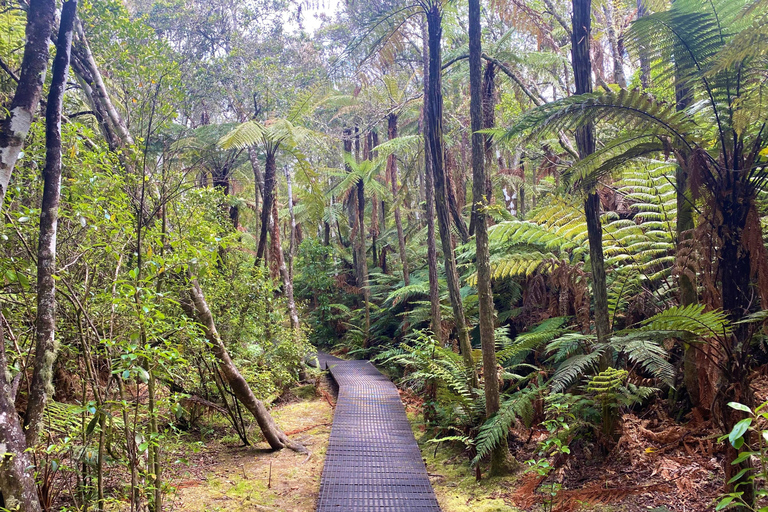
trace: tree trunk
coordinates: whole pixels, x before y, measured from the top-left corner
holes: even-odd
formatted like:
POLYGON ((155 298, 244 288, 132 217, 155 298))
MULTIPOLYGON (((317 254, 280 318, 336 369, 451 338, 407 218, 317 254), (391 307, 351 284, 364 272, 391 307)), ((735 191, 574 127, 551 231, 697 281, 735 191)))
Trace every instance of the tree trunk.
POLYGON ((432 2, 427 13, 429 60, 428 103, 426 121, 426 138, 429 142, 429 150, 434 183, 436 213, 443 251, 446 276, 461 352, 468 370, 472 375, 470 381, 473 386, 477 387, 477 380, 466 321, 459 289, 459 281, 453 249, 450 230, 450 216, 448 204, 447 183, 443 162, 444 158, 442 112, 443 107, 441 87, 441 59, 442 13, 439 3, 432 2))
MULTIPOLYGON (((486 416, 488 419, 499 411, 500 402, 494 327, 494 308, 491 279, 490 255, 487 223, 488 193, 487 178, 485 170, 486 142, 485 137, 479 132, 483 127, 483 110, 481 44, 480 0, 469 0, 469 61, 470 83, 470 108, 472 139, 473 200, 472 209, 476 220, 475 227, 477 279, 479 310, 479 326, 482 350, 486 416)), ((491 454, 491 475, 497 475, 503 471, 508 450, 505 438, 491 454)))
POLYGON ((274 192, 276 177, 276 165, 275 158, 276 148, 266 151, 265 171, 264 176, 263 204, 261 214, 261 227, 259 240, 255 262, 255 266, 260 266, 265 255, 267 243, 267 235, 269 228, 269 221, 272 210, 272 204, 274 200, 274 192))
MULTIPOLYGON (((400 204, 398 200, 398 175, 396 155, 390 154, 387 161, 387 168, 392 190, 394 206, 394 215, 398 239, 400 258, 402 263, 404 286, 410 285, 410 280, 405 239, 402 223, 400 208, 400 204)), ((388 117, 388 140, 392 141, 398 137, 398 115, 392 112, 388 117)))
POLYGON ((56 3, 52 0, 30 0, 27 12, 26 41, 19 80, 15 93, 8 110, 8 115, 0 121, 0 211, 1 211, 14 168, 22 149, 40 100, 48 64, 49 52, 49 43, 56 12, 56 3))
POLYGON ((368 288, 368 271, 365 238, 365 225, 364 221, 365 205, 365 193, 363 181, 361 177, 356 186, 357 202, 357 220, 358 236, 356 241, 358 257, 358 263, 360 271, 360 280, 359 285, 361 289, 365 303, 366 340, 364 346, 367 347, 369 342, 370 324, 370 292, 368 288))
MULTIPOLYGON (((604 257, 602 245, 602 229, 600 219, 600 200, 596 191, 590 191, 584 203, 590 249, 590 256, 592 271, 592 292, 594 299, 595 325, 598 342, 605 343, 610 339, 610 328, 607 303, 607 290, 604 257)), ((576 94, 592 93, 590 49, 589 51, 591 28, 591 0, 573 0, 572 41, 572 61, 576 94)), ((586 157, 595 152, 594 127, 591 123, 576 130, 576 140, 580 158, 586 157)), ((601 361, 602 369, 608 366, 608 359, 601 361)))
MULTIPOLYGON (((736 183, 734 192, 726 193, 715 199, 717 209, 712 218, 722 219, 722 225, 718 227, 718 234, 722 242, 718 266, 719 275, 722 291, 722 308, 732 321, 737 321, 749 314, 753 294, 752 290, 750 253, 745 249, 742 236, 745 231, 751 201, 740 196, 739 189, 742 184, 736 183)), ((742 324, 735 326, 730 349, 731 353, 726 355, 726 366, 725 379, 718 397, 720 410, 724 417, 724 433, 730 432, 738 421, 744 419, 744 415, 726 405, 730 402, 738 402, 753 408, 754 398, 749 379, 749 347, 751 335, 749 325, 742 324)), ((753 468, 749 458, 738 464, 732 464, 739 452, 728 443, 724 466, 726 483, 744 469, 753 468)), ((743 492, 742 499, 749 505, 755 505, 754 485, 747 478, 753 473, 749 471, 733 483, 726 484, 729 492, 739 491, 743 492)))
POLYGON ((281 243, 279 225, 277 202, 273 200, 272 210, 271 239, 273 246, 274 261, 282 278, 284 291, 288 306, 291 329, 295 331, 299 329, 299 321, 294 296, 292 279, 286 265, 281 243))
POLYGON ((432 331, 441 346, 446 342, 443 337, 441 313, 435 227, 434 183, 433 166, 430 152, 429 127, 426 120, 429 103, 429 96, 427 92, 429 87, 429 45, 426 24, 422 22, 422 36, 423 40, 422 53, 422 60, 424 80, 424 94, 422 120, 425 146, 424 158, 425 168, 425 194, 426 208, 428 269, 431 312, 430 318, 432 331))
MULTIPOLYGON (((641 47, 639 50, 640 72, 641 70, 640 79, 642 88, 646 89, 650 87, 651 74, 650 61, 648 54, 648 49, 641 47)), ((647 0, 637 0, 637 19, 640 19, 648 14, 646 4, 647 0)))
MULTIPOLYGON (((695 228, 687 167, 678 164, 675 175, 677 213, 676 232, 676 238, 678 250, 690 241, 695 228)), ((691 345, 687 344, 684 348, 683 365, 683 381, 693 406, 704 406, 708 409, 712 404, 702 404, 699 386, 697 359, 701 358, 700 364, 707 364, 701 352, 691 345)), ((680 272, 678 276, 678 283, 681 305, 690 305, 698 302, 698 296, 695 282, 687 272, 680 272)), ((676 66, 675 73, 675 88, 676 110, 682 112, 688 108, 692 100, 692 91, 684 82, 676 66)))
POLYGON ((626 88, 627 84, 623 66, 624 66, 622 53, 616 33, 614 6, 612 1, 603 2, 603 12, 605 17, 608 40, 613 60, 614 80, 621 88, 626 88))
POLYGON ((181 302, 186 314, 197 321, 202 325, 206 338, 211 345, 213 354, 217 358, 222 373, 238 400, 249 410, 256 420, 266 440, 272 449, 278 450, 286 447, 302 453, 307 453, 306 447, 297 442, 291 441, 277 426, 262 402, 256 398, 253 392, 248 384, 232 361, 217 331, 213 317, 197 279, 192 279, 188 295, 188 299, 181 302))
POLYGON ((290 235, 288 255, 288 272, 291 282, 293 281, 293 264, 297 243, 297 228, 294 210, 292 179, 287 166, 284 170, 287 183, 288 201, 288 205, 290 221, 290 235))
POLYGON ((257 150, 252 146, 248 148, 248 154, 254 177, 254 211, 256 212, 257 222, 256 229, 253 231, 260 231, 260 212, 259 208, 260 198, 262 198, 264 193, 264 188, 263 177, 259 166, 257 150))
POLYGON ((88 43, 80 20, 76 20, 75 25, 78 39, 73 50, 74 57, 73 68, 89 86, 89 98, 99 106, 94 109, 105 114, 102 121, 109 124, 109 132, 117 136, 119 145, 123 147, 134 145, 134 141, 122 117, 112 103, 102 77, 88 43))
POLYGON ((0 446, 4 447, 0 454, 0 505, 9 510, 18 510, 22 512, 38 512, 42 510, 38 499, 37 488, 32 470, 33 464, 27 448, 23 429, 18 415, 15 408, 13 384, 7 379, 7 362, 4 341, 4 326, 0 321, 0 446))
POLYGON ((69 0, 63 5, 59 32, 46 111, 46 161, 43 173, 44 187, 40 215, 37 272, 37 308, 35 358, 24 425, 27 446, 32 449, 37 443, 43 424, 43 414, 46 402, 52 392, 53 365, 57 354, 55 339, 56 318, 55 281, 56 245, 62 169, 61 156, 61 113, 70 60, 70 52, 77 4, 77 0, 69 0))

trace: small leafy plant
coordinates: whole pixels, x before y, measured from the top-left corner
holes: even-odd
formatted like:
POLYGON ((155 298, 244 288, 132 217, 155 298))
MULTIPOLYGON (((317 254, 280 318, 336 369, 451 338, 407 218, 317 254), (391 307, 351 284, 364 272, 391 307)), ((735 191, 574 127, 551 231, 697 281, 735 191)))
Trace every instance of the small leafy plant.
POLYGON ((737 465, 753 457, 757 462, 757 466, 745 468, 740 471, 729 480, 729 485, 738 482, 734 487, 734 491, 721 496, 715 510, 718 511, 737 506, 756 512, 768 512, 768 506, 752 506, 743 499, 744 491, 738 489, 744 485, 755 485, 755 494, 758 504, 760 498, 768 497, 768 491, 765 487, 765 482, 768 482, 768 402, 764 402, 754 410, 738 402, 730 402, 727 406, 750 415, 735 424, 730 433, 719 438, 721 442, 727 439, 730 444, 739 451, 739 456, 730 464, 737 465))

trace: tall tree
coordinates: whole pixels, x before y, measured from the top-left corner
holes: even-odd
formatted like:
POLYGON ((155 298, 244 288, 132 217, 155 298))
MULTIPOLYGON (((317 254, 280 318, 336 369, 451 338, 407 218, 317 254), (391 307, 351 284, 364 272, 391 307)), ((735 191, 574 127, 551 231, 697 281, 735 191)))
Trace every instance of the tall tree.
MULTIPOLYGON (((592 273, 592 292, 594 299, 594 311, 596 332, 599 343, 604 343, 608 341, 610 334, 605 266, 602 239, 602 228, 600 218, 600 198, 596 190, 589 190, 584 205, 590 250, 590 258, 592 273)), ((592 93, 590 46, 591 36, 591 0, 573 0, 572 35, 572 63, 576 95, 592 93)), ((583 159, 595 152, 594 125, 590 122, 576 129, 576 140, 580 159, 583 159)), ((608 366, 608 361, 603 360, 601 366, 608 366)))
POLYGON ((425 20, 421 25, 422 38, 423 42, 422 49, 422 58, 424 89, 424 97, 422 111, 422 129, 424 137, 424 169, 427 235, 427 253, 430 303, 430 325, 434 335, 438 340, 440 344, 444 343, 442 327, 438 273, 438 266, 436 244, 434 190, 434 173, 430 147, 431 143, 428 133, 428 125, 427 121, 430 99, 428 92, 430 76, 429 38, 425 20))
MULTIPOLYGON (((494 307, 492 290, 489 241, 488 236, 487 212, 489 205, 487 178, 485 170, 485 137, 480 131, 483 127, 483 103, 482 84, 483 80, 480 11, 480 0, 469 0, 469 60, 470 82, 470 108, 472 139, 473 202, 472 209, 476 220, 475 230, 477 279, 479 310, 479 327, 482 351, 486 416, 490 417, 499 411, 500 402, 494 330, 494 307)), ((491 474, 497 474, 502 471, 507 451, 506 443, 502 442, 491 454, 491 474)))
POLYGON ((56 14, 56 2, 52 0, 30 0, 27 12, 26 41, 20 76, 14 96, 8 109, 8 114, 0 122, 0 211, 1 211, 13 171, 32 123, 40 99, 48 65, 49 53, 48 47, 56 14))
POLYGON ((439 0, 431 0, 427 5, 426 13, 428 34, 429 60, 429 78, 426 94, 428 98, 427 102, 425 126, 425 136, 427 140, 434 183, 435 203, 443 254, 446 277, 461 352, 468 370, 472 375, 471 382, 476 385, 477 379, 467 325, 460 293, 459 280, 451 235, 447 185, 444 164, 443 117, 441 42, 442 38, 442 7, 439 0))
MULTIPOLYGON (((69 0, 63 4, 51 82, 46 111, 46 158, 43 176, 44 186, 40 217, 37 278, 38 282, 35 357, 23 431, 14 404, 15 395, 7 378, 3 328, 0 324, 0 424, 0 443, 4 448, 0 458, 0 492, 7 508, 24 512, 41 511, 31 463, 27 451, 36 446, 42 428, 44 407, 51 393, 53 366, 57 353, 54 337, 56 324, 55 275, 56 245, 62 169, 61 120, 63 100, 70 60, 70 55, 77 0, 69 0)), ((47 62, 47 40, 45 54, 47 62)))

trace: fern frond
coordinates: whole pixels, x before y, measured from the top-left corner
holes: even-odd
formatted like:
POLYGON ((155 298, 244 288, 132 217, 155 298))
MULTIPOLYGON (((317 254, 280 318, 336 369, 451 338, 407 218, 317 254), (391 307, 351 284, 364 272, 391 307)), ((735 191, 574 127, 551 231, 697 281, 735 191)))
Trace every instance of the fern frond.
POLYGON ((672 307, 642 322, 639 330, 646 331, 671 331, 686 332, 698 337, 720 337, 729 336, 732 332, 732 326, 726 315, 720 310, 704 312, 705 305, 692 304, 694 305, 672 307))
POLYGON ((478 464, 481 460, 489 454, 505 440, 513 424, 518 421, 528 424, 533 416, 533 403, 543 388, 539 386, 529 386, 504 399, 498 412, 483 424, 475 440, 477 453, 472 462, 473 466, 478 464))

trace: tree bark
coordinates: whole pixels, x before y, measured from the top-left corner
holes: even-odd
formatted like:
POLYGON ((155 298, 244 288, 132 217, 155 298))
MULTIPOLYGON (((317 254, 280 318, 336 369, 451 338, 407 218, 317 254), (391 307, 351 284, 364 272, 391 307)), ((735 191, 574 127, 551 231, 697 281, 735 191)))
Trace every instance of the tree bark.
POLYGON ((10 510, 18 510, 22 512, 38 512, 42 510, 38 499, 37 488, 32 471, 33 465, 27 447, 23 429, 18 415, 15 408, 13 386, 8 379, 6 369, 8 365, 6 357, 4 339, 4 326, 0 321, 0 448, 0 501, 4 501, 1 505, 10 510))
MULTIPOLYGON (((402 263, 404 285, 409 286, 410 280, 405 240, 398 197, 398 173, 396 156, 393 154, 388 155, 387 167, 393 196, 394 208, 394 215, 397 233, 401 263, 402 263)), ((393 113, 388 116, 388 140, 392 141, 398 137, 398 118, 397 114, 393 113)))
POLYGON ((0 212, 2 210, 10 179, 30 128, 39 103, 46 74, 49 56, 49 43, 55 18, 56 4, 53 0, 30 0, 29 7, 27 12, 26 41, 19 80, 15 93, 8 110, 8 115, 0 121, 0 212))
POLYGON ((269 228, 269 221, 272 210, 272 204, 274 200, 274 190, 276 178, 276 164, 275 157, 276 149, 267 149, 266 155, 264 179, 263 202, 261 214, 261 227, 259 240, 255 262, 255 266, 260 266, 265 254, 267 243, 267 235, 269 228))
POLYGON ((434 183, 435 201, 438 223, 444 257, 444 262, 449 293, 461 351, 468 370, 473 375, 470 379, 472 385, 477 386, 477 380, 466 321, 459 289, 459 281, 453 249, 450 230, 450 216, 448 204, 447 181, 445 177, 442 114, 443 106, 441 86, 441 59, 442 13, 439 3, 431 2, 427 14, 429 57, 428 106, 426 120, 426 138, 429 142, 429 150, 434 183))
POLYGON ((59 32, 46 111, 46 163, 42 173, 44 185, 40 216, 37 273, 37 306, 35 358, 24 425, 27 445, 30 449, 36 445, 43 425, 43 414, 46 402, 53 391, 52 386, 53 365, 57 354, 55 335, 56 320, 55 313, 56 306, 55 293, 56 245, 62 169, 61 113, 70 60, 70 52, 77 4, 77 0, 69 0, 63 5, 59 32))
POLYGON ((88 85, 90 89, 89 98, 93 101, 94 110, 105 114, 102 121, 108 124, 110 133, 115 134, 119 148, 133 145, 134 141, 123 119, 112 102, 85 35, 81 22, 77 19, 75 23, 78 40, 73 49, 73 67, 75 71, 88 85))
POLYGON ((431 330, 441 346, 446 342, 443 338, 440 299, 437 254, 436 246, 434 192, 434 177, 430 151, 429 128, 426 120, 429 103, 429 96, 427 92, 429 87, 429 45, 426 25, 423 21, 421 27, 423 40, 422 53, 422 61, 424 81, 424 94, 422 118, 425 148, 424 154, 425 172, 425 191, 427 234, 427 247, 429 290, 431 315, 431 330))
POLYGON ((286 266, 285 260, 280 239, 279 221, 278 216, 277 202, 273 200, 272 207, 271 240, 273 246, 274 262, 278 267, 283 282, 284 294, 287 300, 291 329, 295 331, 299 329, 299 321, 294 296, 292 278, 286 266))
MULTIPOLYGON (((640 79, 642 88, 646 89, 650 87, 651 74, 650 61, 647 49, 641 47, 639 50, 640 72, 641 70, 640 79)), ((646 4, 647 0, 637 0, 637 19, 640 19, 648 14, 646 4)))
POLYGON ((608 40, 613 60, 613 68, 614 82, 623 88, 626 88, 627 84, 623 66, 623 58, 616 33, 615 16, 613 2, 608 1, 603 3, 603 12, 605 17, 608 40))
MULTIPOLYGON (((676 198, 677 210, 676 237, 678 248, 682 248, 691 238, 695 226, 690 192, 688 172, 685 166, 679 164, 676 168, 675 176, 676 180, 676 198)), ((700 395, 697 359, 699 351, 691 345, 685 345, 683 360, 683 381, 693 406, 704 406, 708 409, 711 404, 700 404, 700 395)), ((680 272, 678 276, 678 283, 681 305, 690 305, 698 302, 698 296, 695 283, 687 272, 680 272)), ((676 111, 681 112, 688 108, 692 100, 692 90, 685 84, 676 66, 675 73, 675 89, 676 111)))
POLYGON ((249 410, 256 420, 267 442, 273 450, 288 448, 303 453, 307 452, 306 448, 302 445, 289 439, 278 427, 262 402, 256 398, 249 385, 232 361, 226 348, 218 333, 213 317, 197 279, 192 279, 188 295, 188 300, 182 301, 181 304, 187 315, 196 320, 202 325, 205 337, 211 345, 213 354, 217 358, 222 373, 238 400, 249 410))
MULTIPOLYGON (((588 193, 584 204, 590 250, 596 334, 599 343, 606 343, 610 336, 610 328, 607 301, 607 290, 604 257, 602 245, 602 229, 600 219, 600 198, 595 190, 588 193)), ((572 60, 576 94, 592 93, 590 50, 591 18, 591 0, 572 0, 573 7, 572 60)), ((576 130, 576 140, 580 158, 584 158, 595 152, 594 126, 589 124, 576 130)), ((608 365, 608 360, 603 360, 600 365, 605 369, 608 365)))
MULTIPOLYGON (((479 308, 479 326, 482 350, 486 416, 488 419, 499 411, 500 403, 494 327, 494 308, 491 279, 491 273, 487 218, 487 209, 489 205, 487 176, 485 171, 486 141, 480 131, 483 127, 483 110, 481 46, 480 0, 469 0, 469 38, 470 108, 472 139, 473 201, 472 208, 475 219, 477 285, 479 308)), ((492 453, 490 473, 495 476, 503 471, 508 450, 505 438, 492 453)))

